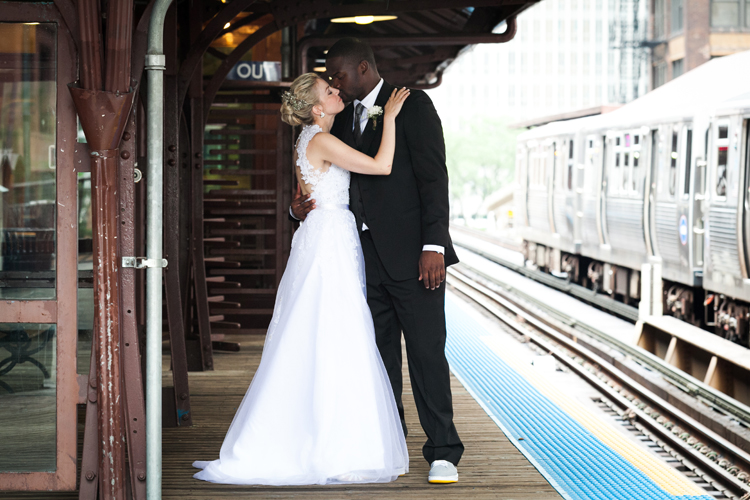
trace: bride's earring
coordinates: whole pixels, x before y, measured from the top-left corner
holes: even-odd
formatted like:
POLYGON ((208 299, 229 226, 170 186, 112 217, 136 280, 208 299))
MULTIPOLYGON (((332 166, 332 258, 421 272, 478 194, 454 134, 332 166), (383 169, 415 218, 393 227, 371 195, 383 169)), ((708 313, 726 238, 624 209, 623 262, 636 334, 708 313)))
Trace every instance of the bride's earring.
POLYGON ((322 118, 326 117, 325 116, 325 113, 321 111, 320 116, 322 118))

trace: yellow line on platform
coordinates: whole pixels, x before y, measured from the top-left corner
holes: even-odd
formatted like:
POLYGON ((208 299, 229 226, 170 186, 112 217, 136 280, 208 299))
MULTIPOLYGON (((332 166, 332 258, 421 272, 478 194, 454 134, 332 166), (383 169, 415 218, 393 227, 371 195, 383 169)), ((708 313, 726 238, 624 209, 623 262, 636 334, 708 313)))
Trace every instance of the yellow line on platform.
POLYGON ((496 354, 534 386, 544 395, 593 434, 597 438, 642 471, 667 493, 674 495, 706 495, 705 491, 677 471, 631 441, 584 405, 562 392, 532 366, 521 361, 529 356, 513 356, 513 350, 521 347, 506 342, 495 336, 489 335, 480 339, 496 354))

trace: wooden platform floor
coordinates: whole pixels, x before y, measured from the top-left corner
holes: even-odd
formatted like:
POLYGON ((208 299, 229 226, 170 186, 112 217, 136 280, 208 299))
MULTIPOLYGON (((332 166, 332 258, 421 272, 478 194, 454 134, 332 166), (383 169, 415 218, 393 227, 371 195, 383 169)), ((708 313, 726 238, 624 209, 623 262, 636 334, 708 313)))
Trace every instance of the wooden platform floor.
MULTIPOLYGON (((217 458, 226 431, 259 363, 264 337, 227 336, 226 340, 240 342, 243 348, 237 353, 215 353, 214 372, 195 372, 190 374, 190 387, 194 426, 189 428, 163 430, 163 498, 176 500, 251 499, 323 499, 328 500, 351 499, 471 499, 536 500, 559 499, 559 495, 529 462, 517 450, 459 382, 452 376, 452 384, 456 425, 466 449, 459 466, 460 483, 444 485, 427 484, 428 465, 420 453, 425 439, 419 423, 408 380, 408 371, 404 369, 405 387, 404 399, 409 435, 407 441, 410 457, 410 473, 392 483, 365 485, 279 487, 219 485, 195 480, 191 476, 196 470, 191 465, 194 460, 211 460, 217 458)), ((74 495, 53 494, 17 495, 0 492, 0 498, 73 499, 74 495)), ((164 384, 171 384, 171 374, 165 371, 164 384)), ((164 366, 167 370, 170 362, 165 358, 164 366)))

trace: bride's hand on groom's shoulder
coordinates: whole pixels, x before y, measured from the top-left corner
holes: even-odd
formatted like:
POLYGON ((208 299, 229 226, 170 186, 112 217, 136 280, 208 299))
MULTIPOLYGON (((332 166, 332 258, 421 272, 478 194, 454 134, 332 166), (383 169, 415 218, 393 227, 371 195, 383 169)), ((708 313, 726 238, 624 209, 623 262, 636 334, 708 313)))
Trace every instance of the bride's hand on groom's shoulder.
POLYGON ((394 89, 389 99, 385 105, 385 118, 395 119, 401 110, 404 102, 409 95, 410 89, 404 87, 400 89, 394 89))

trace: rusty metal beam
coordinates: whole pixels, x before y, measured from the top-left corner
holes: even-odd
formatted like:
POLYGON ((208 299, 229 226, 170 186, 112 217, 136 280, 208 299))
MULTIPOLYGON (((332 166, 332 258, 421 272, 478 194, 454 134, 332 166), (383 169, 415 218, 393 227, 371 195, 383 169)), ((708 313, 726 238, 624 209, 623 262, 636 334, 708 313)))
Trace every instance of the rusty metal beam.
MULTIPOLYGON (((367 42, 374 47, 411 45, 416 46, 438 46, 465 45, 489 43, 505 43, 513 39, 517 30, 516 16, 507 19, 507 29, 503 34, 485 33, 448 33, 436 35, 411 35, 389 36, 368 36, 358 37, 359 39, 367 42)), ((307 51, 312 47, 331 45, 345 36, 315 36, 302 39, 299 44, 300 73, 306 73, 308 69, 307 51)))
POLYGON ((109 91, 122 92, 128 92, 130 88, 131 60, 131 54, 133 30, 133 0, 110 0, 107 5, 108 9, 107 18, 106 68, 104 78, 104 88, 109 91))
POLYGON ((223 32, 225 24, 232 21, 237 15, 250 7, 257 0, 234 0, 220 11, 192 40, 190 50, 181 64, 178 76, 178 105, 181 107, 184 101, 193 76, 198 68, 202 66, 203 55, 213 41, 223 32))
MULTIPOLYGON (((298 0, 284 0, 271 3, 272 11, 277 23, 281 28, 313 19, 339 17, 348 17, 366 14, 371 15, 387 15, 402 12, 410 12, 441 9, 454 9, 463 7, 454 0, 413 0, 393 2, 370 2, 331 6, 331 1, 321 0, 315 0, 303 3, 298 0)), ((535 1, 521 0, 475 0, 470 3, 466 2, 463 6, 483 7, 495 7, 536 3, 535 1)))
POLYGON ((99 3, 97 0, 79 0, 78 5, 78 16, 80 35, 80 61, 81 71, 80 75, 81 83, 81 87, 85 89, 98 90, 102 90, 102 67, 99 18, 100 20, 99 3))

